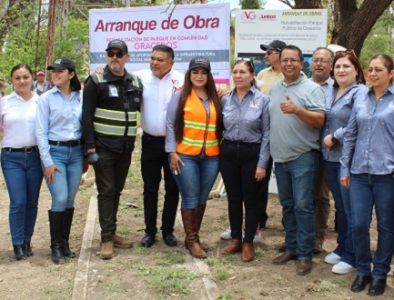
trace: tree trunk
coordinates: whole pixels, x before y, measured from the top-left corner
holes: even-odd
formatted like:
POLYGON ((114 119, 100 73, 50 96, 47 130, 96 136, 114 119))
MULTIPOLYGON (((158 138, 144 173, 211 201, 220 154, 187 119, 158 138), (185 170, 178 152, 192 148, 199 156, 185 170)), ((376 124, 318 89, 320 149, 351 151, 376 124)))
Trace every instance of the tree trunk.
POLYGON ((373 26, 384 11, 394 0, 365 0, 359 8, 357 9, 356 0, 336 0, 334 10, 335 15, 334 18, 334 28, 332 34, 332 43, 341 45, 349 49, 353 49, 357 55, 359 55, 365 40, 373 26))

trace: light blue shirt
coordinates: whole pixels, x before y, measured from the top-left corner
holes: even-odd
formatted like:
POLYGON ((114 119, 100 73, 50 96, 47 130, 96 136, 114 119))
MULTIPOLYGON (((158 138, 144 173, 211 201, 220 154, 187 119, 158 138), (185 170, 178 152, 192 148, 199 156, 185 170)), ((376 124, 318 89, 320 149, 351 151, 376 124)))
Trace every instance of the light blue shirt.
POLYGON ((82 94, 79 92, 72 92, 70 98, 66 98, 60 90, 56 86, 40 96, 38 102, 36 121, 36 136, 42 162, 46 168, 47 167, 53 164, 49 151, 50 147, 48 142, 49 140, 58 141, 80 140, 82 135, 81 133, 82 127, 82 94))
POLYGON ((364 85, 353 84, 347 89, 343 95, 334 102, 334 98, 337 96, 338 88, 334 88, 333 97, 330 99, 326 98, 326 114, 325 125, 322 131, 322 140, 323 140, 326 135, 332 134, 339 142, 329 150, 325 147, 322 141, 322 151, 324 159, 331 162, 339 162, 342 153, 343 137, 352 110, 353 104, 357 99, 365 99, 365 92, 369 89, 364 85))
POLYGON ((364 94, 364 99, 357 100, 354 104, 353 108, 344 137, 344 142, 341 160, 341 176, 349 176, 350 172, 354 174, 363 174, 384 175, 391 174, 394 169, 394 85, 391 85, 380 99, 376 100, 375 99, 371 89, 364 94))
POLYGON ((268 106, 269 108, 269 98, 254 87, 252 87, 245 96, 242 101, 240 101, 235 89, 229 94, 222 97, 224 131, 223 136, 225 140, 252 143, 261 143, 259 158, 257 167, 266 168, 270 156, 269 149, 270 120, 268 106))

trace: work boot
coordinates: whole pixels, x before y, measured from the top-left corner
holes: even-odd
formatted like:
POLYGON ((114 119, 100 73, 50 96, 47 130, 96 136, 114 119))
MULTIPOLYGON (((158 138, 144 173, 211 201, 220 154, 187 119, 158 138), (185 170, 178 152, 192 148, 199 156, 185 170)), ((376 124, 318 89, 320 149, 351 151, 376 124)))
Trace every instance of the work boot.
POLYGON ((119 248, 125 249, 130 248, 134 247, 133 246, 132 242, 126 240, 122 237, 118 235, 115 233, 113 241, 114 247, 119 248))
POLYGON ((64 230, 64 212, 54 212, 50 210, 48 212, 50 225, 51 247, 51 257, 52 261, 56 264, 63 264, 65 261, 63 250, 64 236, 63 238, 64 230))
POLYGON ((186 235, 186 247, 189 251, 192 256, 198 258, 206 258, 206 254, 198 241, 197 225, 196 218, 196 209, 192 208, 190 209, 181 209, 181 213, 185 231, 186 235))
POLYGON ((232 239, 231 242, 231 244, 223 249, 223 252, 226 254, 233 254, 241 251, 242 249, 242 241, 239 239, 232 239))
POLYGON ((75 252, 70 251, 69 243, 69 239, 70 233, 73 217, 74 212, 74 208, 67 208, 64 213, 64 233, 63 239, 64 237, 63 252, 64 256, 70 258, 74 258, 75 256, 75 252))
POLYGON ((253 243, 243 242, 242 249, 242 253, 241 258, 243 262, 249 262, 253 260, 255 256, 254 247, 253 243))
POLYGON ((111 239, 110 241, 106 241, 101 243, 100 254, 100 258, 105 260, 110 259, 114 256, 114 243, 111 239))

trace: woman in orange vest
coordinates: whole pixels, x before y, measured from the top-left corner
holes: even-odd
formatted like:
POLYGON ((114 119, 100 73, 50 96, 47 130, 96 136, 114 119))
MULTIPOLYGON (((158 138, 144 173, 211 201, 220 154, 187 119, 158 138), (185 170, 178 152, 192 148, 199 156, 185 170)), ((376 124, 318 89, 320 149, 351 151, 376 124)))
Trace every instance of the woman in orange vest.
POLYGON ((245 263, 254 259, 254 251, 253 240, 259 220, 259 214, 262 210, 261 205, 264 189, 267 188, 268 182, 266 171, 270 155, 269 150, 269 112, 268 107, 269 99, 255 87, 255 70, 253 62, 248 59, 240 59, 235 61, 232 72, 232 76, 235 88, 227 95, 222 98, 224 131, 220 157, 220 170, 228 197, 228 208, 232 239, 231 244, 224 249, 224 253, 231 254, 242 251, 242 259, 245 263), (242 239, 243 210, 245 206, 245 233, 242 239))
POLYGON ((186 235, 185 246, 190 252, 192 256, 199 258, 206 258, 206 253, 199 240, 199 232, 206 206, 207 198, 217 176, 219 167, 219 156, 220 150, 219 145, 223 128, 222 121, 221 103, 217 94, 209 60, 203 57, 196 57, 190 61, 188 70, 185 75, 184 85, 181 91, 174 94, 169 104, 167 112, 167 131, 165 148, 169 153, 170 167, 182 196, 181 210, 182 218, 186 235))

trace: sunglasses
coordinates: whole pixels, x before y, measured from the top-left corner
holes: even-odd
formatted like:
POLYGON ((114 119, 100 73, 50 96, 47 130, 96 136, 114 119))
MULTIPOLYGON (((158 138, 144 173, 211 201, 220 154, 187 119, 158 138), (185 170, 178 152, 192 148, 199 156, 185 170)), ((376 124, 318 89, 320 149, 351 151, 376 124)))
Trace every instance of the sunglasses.
POLYGON ((123 54, 125 53, 121 52, 108 51, 107 54, 108 57, 113 58, 115 55, 117 58, 121 58, 125 55, 123 54))
POLYGON ((340 55, 347 54, 352 55, 357 58, 357 56, 353 49, 345 49, 347 50, 342 50, 336 51, 335 55, 340 55))
POLYGON ((253 60, 251 58, 239 57, 237 59, 236 57, 234 64, 241 63, 239 62, 244 62, 248 63, 253 72, 255 71, 255 66, 253 60))

